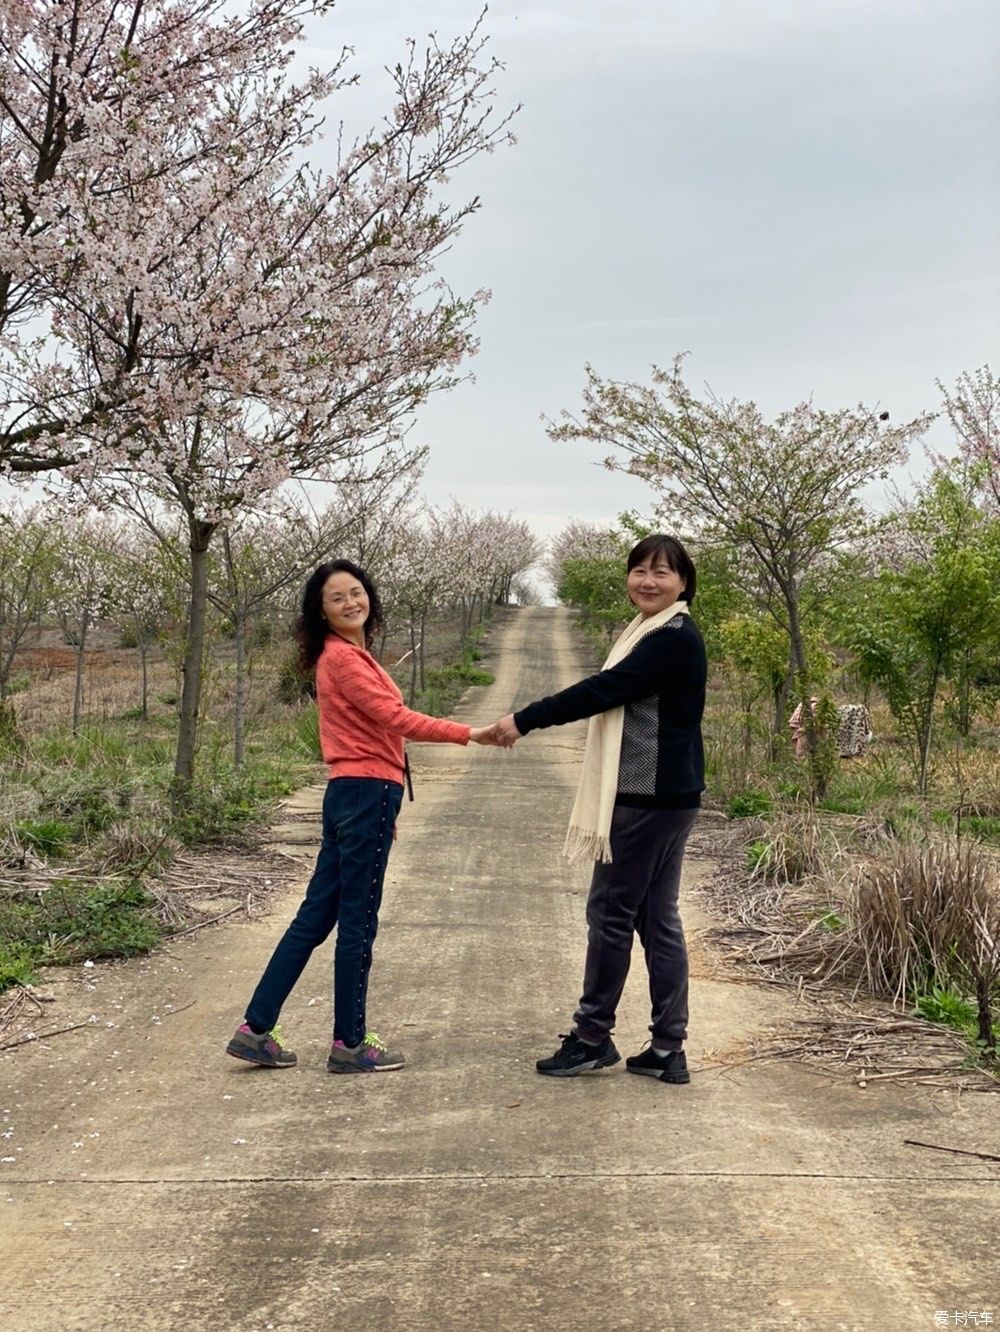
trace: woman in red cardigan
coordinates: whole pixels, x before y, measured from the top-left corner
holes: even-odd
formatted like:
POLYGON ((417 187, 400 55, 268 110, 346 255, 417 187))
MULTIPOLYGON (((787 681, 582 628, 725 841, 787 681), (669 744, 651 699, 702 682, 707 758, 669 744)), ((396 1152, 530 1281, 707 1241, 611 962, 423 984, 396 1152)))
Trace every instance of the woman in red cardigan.
POLYGON ((282 1046, 274 1030, 281 1008, 313 952, 338 926, 334 962, 334 1040, 327 1063, 330 1073, 387 1072, 404 1066, 403 1055, 390 1051, 366 1025, 366 994, 385 871, 403 794, 404 737, 419 741, 494 744, 493 731, 432 717, 405 708, 399 688, 368 651, 384 619, 378 592, 366 572, 347 559, 321 564, 307 581, 295 633, 303 669, 315 669, 321 749, 330 774, 323 805, 323 840, 304 900, 274 952, 246 1010, 245 1020, 226 1047, 230 1055, 263 1067, 282 1068, 296 1064, 296 1055, 282 1046))

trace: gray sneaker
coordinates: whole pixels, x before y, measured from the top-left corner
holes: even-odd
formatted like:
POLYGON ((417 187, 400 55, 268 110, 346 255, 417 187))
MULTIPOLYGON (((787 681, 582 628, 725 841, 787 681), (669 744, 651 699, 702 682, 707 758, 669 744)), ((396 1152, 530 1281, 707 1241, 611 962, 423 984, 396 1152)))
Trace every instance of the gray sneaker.
POLYGON ((342 1040, 334 1040, 327 1063, 327 1070, 332 1073, 361 1073, 397 1070, 405 1065, 404 1055, 389 1050, 374 1032, 368 1032, 359 1046, 353 1049, 347 1047, 342 1040))
POLYGON ((297 1064, 297 1056, 282 1046, 279 1037, 279 1030, 277 1026, 270 1031, 259 1035, 254 1033, 250 1027, 245 1023, 238 1028, 226 1048, 226 1054, 263 1067, 278 1068, 290 1067, 297 1064))

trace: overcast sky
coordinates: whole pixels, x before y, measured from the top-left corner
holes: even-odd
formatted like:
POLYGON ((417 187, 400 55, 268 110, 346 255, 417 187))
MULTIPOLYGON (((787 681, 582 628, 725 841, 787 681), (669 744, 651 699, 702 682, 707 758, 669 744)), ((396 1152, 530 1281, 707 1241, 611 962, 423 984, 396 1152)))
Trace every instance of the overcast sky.
MULTIPOLYGON (((523 103, 514 128, 519 142, 456 173, 455 188, 483 200, 440 269, 459 294, 488 286, 494 297, 480 317, 481 353, 468 364, 476 380, 429 402, 416 421, 414 437, 432 448, 424 489, 429 499, 514 510, 544 535, 557 531, 570 516, 610 521, 624 508, 647 508, 650 494, 640 482, 595 467, 600 449, 549 442, 539 417, 579 406, 585 360, 606 376, 641 379, 680 350, 690 351, 689 377, 727 397, 753 398, 770 414, 810 396, 826 408, 878 400, 899 421, 939 402, 933 382, 996 359, 1000 310, 997 219, 1000 214, 1000 9, 994 0, 559 0, 536 4, 494 0, 486 18, 491 50, 507 67, 498 80, 500 104, 523 103)), ((391 100, 383 66, 403 56, 405 36, 449 38, 471 27, 481 7, 476 0, 341 0, 333 14, 311 25, 308 61, 322 66, 343 43, 353 46, 362 86, 330 105, 355 130, 375 121, 391 100)))

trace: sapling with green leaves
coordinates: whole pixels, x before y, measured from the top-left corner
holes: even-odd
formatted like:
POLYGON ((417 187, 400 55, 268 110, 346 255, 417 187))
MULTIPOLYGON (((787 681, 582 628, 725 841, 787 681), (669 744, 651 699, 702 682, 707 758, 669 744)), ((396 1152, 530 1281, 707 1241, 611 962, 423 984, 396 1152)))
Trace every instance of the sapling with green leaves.
MULTIPOLYGON (((602 379, 589 365, 580 416, 564 411, 561 423, 548 427, 552 439, 610 445, 617 451, 604 460, 609 469, 626 471, 647 481, 660 498, 659 516, 675 530, 680 524, 705 541, 731 544, 752 574, 746 586, 766 589, 759 606, 787 633, 799 699, 808 700, 814 688, 803 610, 810 580, 829 555, 856 539, 870 520, 858 492, 905 458, 909 444, 923 432, 932 417, 925 414, 897 426, 886 423, 886 413, 863 406, 824 411, 809 400, 768 420, 755 403, 720 399, 710 392, 699 398, 684 381, 682 355, 667 370, 653 366, 650 385, 602 379)), ((818 755, 816 726, 805 708, 813 792, 822 795, 827 779, 818 755)))
POLYGON ((969 686, 971 663, 995 655, 1000 635, 1000 522, 975 502, 976 474, 936 471, 920 489, 915 499, 887 521, 878 542, 881 558, 888 563, 875 576, 858 584, 856 596, 841 608, 841 640, 856 657, 860 673, 880 687, 911 752, 921 794, 927 793, 937 702, 946 679, 957 679, 959 695, 969 686))

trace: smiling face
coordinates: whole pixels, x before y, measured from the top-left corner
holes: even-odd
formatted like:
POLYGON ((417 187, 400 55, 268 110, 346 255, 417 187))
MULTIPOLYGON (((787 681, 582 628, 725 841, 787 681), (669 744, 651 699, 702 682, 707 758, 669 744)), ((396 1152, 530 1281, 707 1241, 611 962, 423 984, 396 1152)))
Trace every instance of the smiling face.
POLYGON ((326 622, 335 633, 363 647, 365 643, 364 625, 369 615, 370 606, 368 596, 359 580, 347 572, 339 571, 330 575, 322 587, 322 610, 326 622))
POLYGON ((685 588, 684 579, 669 566, 665 554, 661 551, 648 558, 642 559, 627 574, 627 594, 644 619, 653 616, 666 609, 683 596, 685 588))

